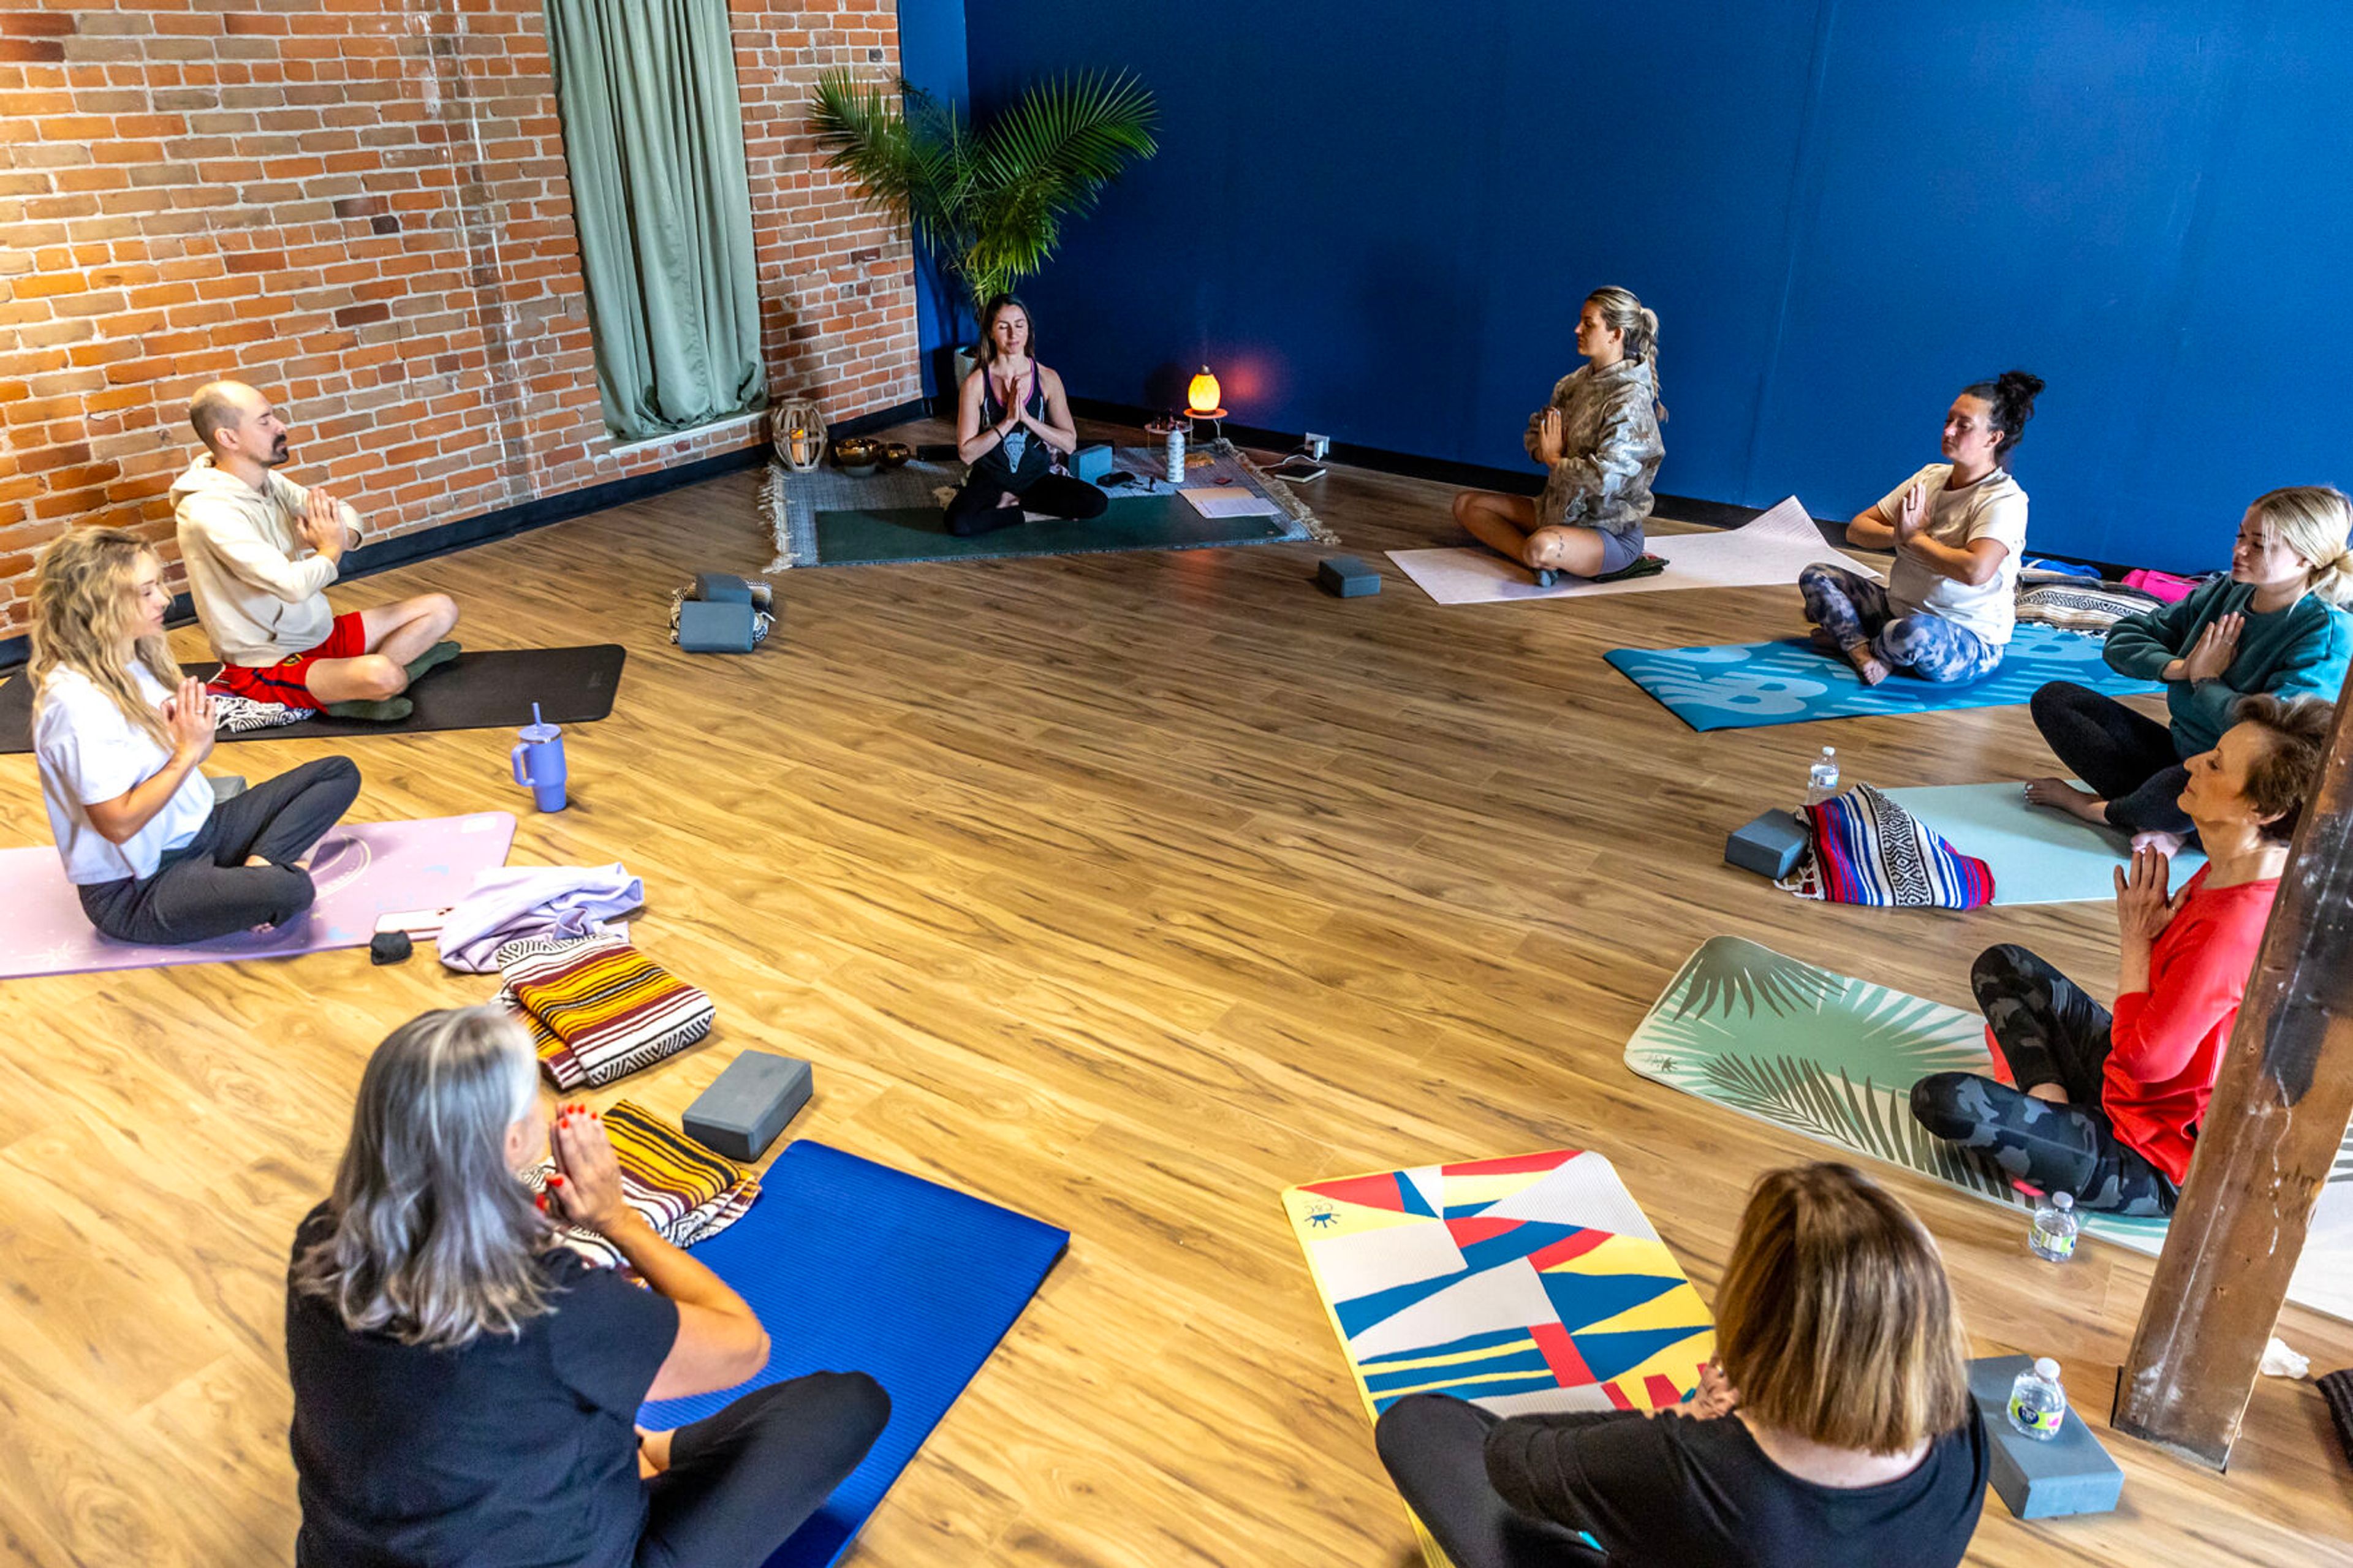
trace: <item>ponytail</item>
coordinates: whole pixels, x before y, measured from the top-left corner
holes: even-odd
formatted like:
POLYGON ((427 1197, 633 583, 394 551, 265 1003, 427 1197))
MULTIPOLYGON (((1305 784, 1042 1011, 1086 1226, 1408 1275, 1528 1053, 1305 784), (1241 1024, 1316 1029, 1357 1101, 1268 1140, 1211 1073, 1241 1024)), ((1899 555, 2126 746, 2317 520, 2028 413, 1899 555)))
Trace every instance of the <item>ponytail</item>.
POLYGON ((1587 302, 1598 306, 1607 327, 1622 333, 1625 357, 1648 363, 1653 384, 1653 399, 1661 423, 1666 422, 1667 412, 1658 401, 1659 383, 1657 344, 1660 325, 1657 312, 1643 306, 1632 292, 1618 286, 1604 286, 1588 296, 1587 302))

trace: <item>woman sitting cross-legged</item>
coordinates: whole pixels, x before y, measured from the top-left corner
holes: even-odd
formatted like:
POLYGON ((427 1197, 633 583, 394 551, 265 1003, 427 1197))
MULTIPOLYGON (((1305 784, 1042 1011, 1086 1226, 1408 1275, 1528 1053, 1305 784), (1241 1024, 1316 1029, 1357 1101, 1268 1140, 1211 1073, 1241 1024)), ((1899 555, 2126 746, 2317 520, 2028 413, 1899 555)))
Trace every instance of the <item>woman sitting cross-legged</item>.
POLYGON ((1934 682, 1968 681, 1996 668, 2014 628, 2014 588, 2027 532, 2029 499, 2007 469, 2044 382, 2016 369, 1963 389, 1948 411, 1942 437, 1943 462, 1927 466, 1848 524, 1847 542, 1867 549, 1893 549, 1895 558, 1884 585, 1833 564, 1811 564, 1799 574, 1799 584, 1817 647, 1847 658, 1865 685, 1875 685, 1895 671, 1934 682))
POLYGON ((959 396, 958 456, 968 467, 967 479, 948 504, 944 517, 951 534, 966 537, 1020 523, 1027 510, 1082 521, 1102 516, 1108 500, 1097 487, 1059 470, 1060 456, 1075 450, 1079 441, 1060 376, 1036 361, 1030 315, 1025 304, 1013 295, 998 295, 982 310, 978 366, 966 377, 959 396))
POLYGON ((2087 793, 2057 777, 2037 778, 2024 786, 2028 800, 2131 836, 2134 846, 2177 853, 2192 830, 2177 802, 2185 779, 2184 759, 2211 749, 2240 697, 2257 693, 2335 700, 2344 685, 2353 651, 2353 616, 2341 608, 2353 601, 2353 501, 2331 487, 2294 487, 2269 491, 2248 507, 2232 549, 2230 576, 2200 586, 2179 603, 2122 618, 2106 634, 2105 661, 2123 674, 2166 683, 2169 723, 2160 723, 2105 695, 2070 682, 2047 683, 2031 700, 2034 722, 2064 766, 2092 786, 2087 793))
POLYGON ((1936 1244, 1902 1203, 1847 1165, 1821 1163, 1767 1173, 1750 1197, 1717 1295, 1717 1364, 1703 1370, 1696 1399, 1654 1414, 1605 1409, 1504 1417, 1438 1393, 1409 1395, 1385 1410, 1376 1429, 1379 1455, 1409 1506, 1459 1568, 1680 1568, 1726 1563, 1755 1568, 1947 1568, 1960 1562, 1978 1520, 1989 1466, 1987 1436, 1968 1389, 1967 1344, 1936 1244))
POLYGON ((108 936, 142 944, 185 944, 288 921, 309 909, 316 893, 309 867, 313 847, 351 805, 362 782, 355 765, 340 756, 314 760, 222 802, 198 767, 214 746, 216 700, 198 680, 182 676, 163 632, 170 600, 158 556, 136 535, 112 528, 78 526, 45 549, 37 566, 28 672, 34 689, 33 741, 47 813, 65 871, 92 924, 108 936))
POLYGON ((582 1259, 518 1176, 550 1148, 532 1045, 503 1008, 481 1006, 425 1014, 395 1030, 368 1060, 332 1194, 301 1223, 290 1268, 285 1334, 294 1406, 291 1439, 302 1521, 295 1556, 303 1568, 758 1568, 860 1463, 886 1424, 891 1402, 866 1374, 825 1372, 771 1384, 674 1431, 641 1432, 633 1426, 642 1402, 725 1389, 758 1373, 769 1356, 768 1336, 747 1305, 709 1269, 660 1237, 624 1200, 612 1149, 596 1112, 566 1107, 553 1130, 554 1211, 611 1241, 649 1289, 582 1259))
POLYGON ((1537 498, 1485 491, 1460 491, 1452 505, 1454 520, 1482 542, 1531 570, 1538 584, 1550 586, 1557 571, 1588 578, 1622 570, 1641 558, 1644 521, 1654 505, 1651 487, 1663 455, 1657 380, 1658 316, 1624 288, 1604 287, 1587 297, 1576 330, 1576 345, 1588 363, 1557 383, 1546 407, 1531 416, 1523 440, 1529 456, 1547 470, 1544 489, 1537 498))
POLYGON ((2012 1083, 1960 1072, 1937 1073, 1915 1082, 1910 1097, 1914 1116, 1934 1135, 1987 1153, 2009 1175, 2046 1192, 2068 1192, 2079 1208, 2147 1216, 2170 1213, 2179 1194, 2301 813, 2318 787, 2334 714, 2328 703, 2245 698, 2214 749, 2190 760, 2179 804, 2203 840, 2210 860, 2177 894, 2169 891, 2168 859, 2153 848, 2136 849, 2129 873, 2118 870, 2119 972, 2113 1014, 2034 953, 2007 943, 1981 953, 1971 970, 1971 985, 2012 1083))

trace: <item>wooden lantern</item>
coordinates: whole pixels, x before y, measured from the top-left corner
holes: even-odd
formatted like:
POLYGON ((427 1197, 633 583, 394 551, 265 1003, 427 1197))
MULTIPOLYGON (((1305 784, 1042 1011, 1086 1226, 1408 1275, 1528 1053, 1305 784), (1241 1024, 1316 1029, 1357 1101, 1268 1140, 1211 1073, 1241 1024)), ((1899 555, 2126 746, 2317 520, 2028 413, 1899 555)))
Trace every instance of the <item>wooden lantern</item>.
POLYGON ((778 407, 773 418, 773 445, 779 458, 795 473, 810 473, 818 470, 827 449, 826 423, 821 410, 814 400, 796 399, 778 407))

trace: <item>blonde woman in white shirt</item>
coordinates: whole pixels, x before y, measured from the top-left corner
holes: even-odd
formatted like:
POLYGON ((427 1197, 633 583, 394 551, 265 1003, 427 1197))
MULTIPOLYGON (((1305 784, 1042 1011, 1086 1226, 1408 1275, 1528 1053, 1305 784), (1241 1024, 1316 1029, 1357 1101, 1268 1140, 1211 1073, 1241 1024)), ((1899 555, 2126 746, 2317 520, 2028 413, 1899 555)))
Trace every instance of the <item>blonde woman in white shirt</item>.
POLYGON ((142 541, 121 529, 73 528, 44 551, 37 572, 28 674, 34 684, 34 742, 44 800, 64 868, 93 925, 110 937, 146 944, 182 944, 285 922, 308 909, 314 895, 308 857, 356 796, 361 776, 346 757, 316 760, 220 804, 198 767, 212 748, 216 700, 174 662, 162 627, 171 597, 161 583, 161 561, 142 541))
POLYGON ((1828 563, 1809 566, 1799 577, 1816 646, 1847 658, 1867 686, 1897 672, 1941 684, 1977 679, 1997 668, 2014 627, 2014 587, 2025 544, 2029 498, 2008 472, 2010 459, 2044 382, 2015 369, 1963 389, 1948 411, 1942 437, 1943 462, 1927 466, 1848 524, 1847 542, 1866 549, 1894 549, 1895 559, 1884 585, 1828 563))

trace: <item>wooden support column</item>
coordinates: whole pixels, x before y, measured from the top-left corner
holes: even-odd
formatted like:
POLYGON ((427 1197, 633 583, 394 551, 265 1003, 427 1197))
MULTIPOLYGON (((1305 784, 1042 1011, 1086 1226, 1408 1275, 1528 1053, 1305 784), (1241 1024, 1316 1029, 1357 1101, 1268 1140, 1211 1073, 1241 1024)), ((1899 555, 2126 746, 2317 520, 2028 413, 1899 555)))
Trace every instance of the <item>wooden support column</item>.
POLYGON ((2189 1172, 2117 1387, 2112 1426, 2219 1469, 2226 1466, 2318 1195, 2353 1113, 2353 697, 2341 697, 2322 786, 2301 823, 2189 1172))

